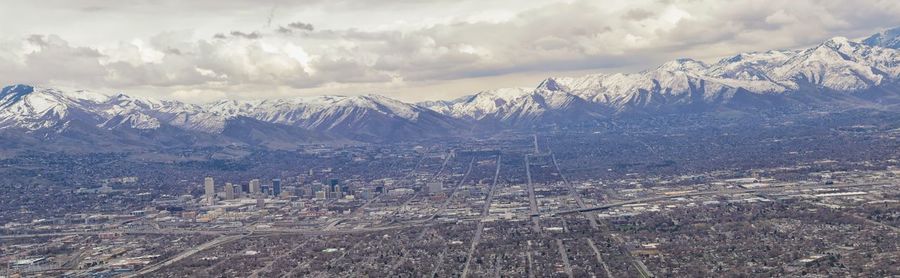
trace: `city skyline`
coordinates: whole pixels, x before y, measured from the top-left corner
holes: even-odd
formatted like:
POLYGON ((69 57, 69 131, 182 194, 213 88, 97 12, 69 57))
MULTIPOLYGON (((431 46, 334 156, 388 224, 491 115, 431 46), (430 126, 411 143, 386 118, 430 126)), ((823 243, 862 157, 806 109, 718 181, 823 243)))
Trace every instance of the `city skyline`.
POLYGON ((303 0, 131 0, 0 1, 0 97, 0 278, 25 277, 640 277, 900 277, 900 13, 900 1, 530 0, 303 0))

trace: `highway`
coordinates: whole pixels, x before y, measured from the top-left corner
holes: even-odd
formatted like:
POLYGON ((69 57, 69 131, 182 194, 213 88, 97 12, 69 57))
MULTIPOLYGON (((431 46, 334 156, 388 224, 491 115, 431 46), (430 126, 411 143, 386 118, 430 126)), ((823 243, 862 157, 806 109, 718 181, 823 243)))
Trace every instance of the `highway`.
MULTIPOLYGON (((586 208, 585 204, 580 194, 563 174, 554 154, 551 152, 552 161, 559 175, 568 189, 569 195, 575 199, 580 209, 586 208)), ((638 270, 641 277, 653 277, 652 274, 642 261, 638 258, 630 256, 638 270)), ((591 227, 595 231, 599 230, 597 218, 595 214, 587 212, 581 213, 588 219, 591 227)), ((607 273, 611 273, 605 263, 602 265, 607 273)), ((598 260, 602 260, 597 251, 598 260)), ((624 243, 620 240, 618 240, 620 244, 624 243)), ((591 247, 597 249, 594 245, 591 247)), ((594 243, 591 240, 590 243, 594 243)), ((628 253, 630 255, 630 249, 628 253)))
MULTIPOLYGON (((554 153, 551 152, 552 161, 555 167, 557 172, 569 191, 569 195, 576 200, 579 208, 585 208, 586 206, 581 195, 569 181, 561 170, 554 153)), ((593 230, 598 230, 598 224, 595 214, 585 213, 585 215, 588 219, 591 226, 593 230)))
MULTIPOLYGON (((96 235, 108 233, 113 233, 155 235, 179 235, 183 234, 206 235, 239 235, 248 233, 261 234, 288 234, 321 235, 349 233, 358 233, 388 230, 423 225, 431 222, 426 220, 416 220, 394 225, 375 227, 369 227, 362 229, 357 229, 325 231, 321 229, 278 228, 256 229, 246 227, 235 229, 208 229, 204 230, 196 229, 174 229, 170 228, 158 229, 116 229, 81 231, 73 231, 0 235, 0 239, 9 239, 39 237, 53 237, 75 235, 96 235)), ((783 186, 775 186, 763 188, 745 189, 729 189, 683 193, 632 199, 608 203, 596 206, 566 210, 554 211, 542 213, 536 213, 536 206, 532 207, 531 217, 554 217, 559 215, 597 211, 632 204, 643 203, 675 198, 710 195, 731 195, 751 193, 769 193, 787 191, 793 191, 817 189, 835 189, 859 187, 893 185, 889 182, 868 182, 862 183, 831 185, 783 186)))
POLYGON ((324 230, 320 228, 301 229, 295 228, 275 228, 257 229, 245 227, 227 230, 207 230, 185 229, 164 229, 158 230, 136 229, 117 229, 82 231, 58 232, 50 233, 37 233, 4 235, 0 236, 0 239, 29 238, 34 237, 53 237, 73 235, 97 235, 111 233, 116 233, 140 235, 216 235, 221 236, 253 234, 258 235, 281 234, 314 235, 325 235, 375 232, 416 226, 431 225, 427 220, 419 220, 417 221, 409 221, 394 225, 375 227, 369 227, 361 229, 346 229, 324 230))
POLYGON ((588 212, 607 209, 620 206, 677 198, 686 197, 710 195, 731 195, 751 193, 767 193, 790 190, 830 189, 835 189, 857 187, 886 185, 889 183, 858 183, 854 184, 832 185, 790 186, 792 187, 782 186, 774 186, 761 188, 745 189, 729 189, 706 191, 682 193, 634 199, 609 203, 597 206, 536 214, 531 216, 536 216, 551 217, 566 214, 588 212))
POLYGON ((126 276, 127 277, 133 277, 145 275, 153 272, 182 260, 204 250, 240 239, 244 237, 244 235, 234 235, 230 236, 222 236, 200 245, 189 249, 173 257, 153 265, 147 267, 136 273, 126 276))

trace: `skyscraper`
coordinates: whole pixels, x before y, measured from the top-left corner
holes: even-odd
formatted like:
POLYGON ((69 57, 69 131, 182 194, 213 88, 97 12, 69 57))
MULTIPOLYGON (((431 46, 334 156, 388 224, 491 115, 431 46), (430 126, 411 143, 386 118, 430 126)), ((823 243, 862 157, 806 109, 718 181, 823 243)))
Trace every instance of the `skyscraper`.
POLYGON ((276 178, 272 180, 272 191, 273 195, 277 197, 278 196, 281 194, 281 180, 280 178, 276 178))
POLYGON ((235 195, 234 192, 234 187, 232 183, 225 183, 224 192, 224 197, 227 201, 228 200, 234 199, 235 195))
POLYGON ((215 203, 215 190, 214 181, 212 177, 206 177, 204 181, 204 187, 205 195, 204 193, 205 199, 207 204, 211 205, 215 203))
POLYGON ((338 185, 339 182, 338 179, 329 179, 328 184, 328 191, 331 192, 336 192, 339 190, 338 185))
POLYGON ((258 194, 261 192, 261 188, 259 179, 252 179, 249 183, 249 192, 252 194, 258 194))

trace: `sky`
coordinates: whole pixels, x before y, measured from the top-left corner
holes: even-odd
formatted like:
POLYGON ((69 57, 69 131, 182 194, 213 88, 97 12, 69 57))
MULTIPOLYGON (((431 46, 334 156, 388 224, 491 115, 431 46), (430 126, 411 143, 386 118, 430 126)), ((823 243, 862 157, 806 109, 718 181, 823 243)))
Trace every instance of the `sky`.
POLYGON ((128 0, 110 1, 88 0, 56 0, 22 1, 0 0, 0 83, 84 89, 200 103, 224 99, 256 99, 329 94, 348 95, 375 93, 407 101, 449 99, 485 90, 508 87, 533 87, 547 77, 609 72, 636 72, 676 58, 688 57, 706 61, 742 52, 807 47, 836 36, 857 38, 900 25, 900 0, 819 1, 807 0, 779 1, 745 0, 641 0, 619 1, 595 0, 254 0, 128 0))

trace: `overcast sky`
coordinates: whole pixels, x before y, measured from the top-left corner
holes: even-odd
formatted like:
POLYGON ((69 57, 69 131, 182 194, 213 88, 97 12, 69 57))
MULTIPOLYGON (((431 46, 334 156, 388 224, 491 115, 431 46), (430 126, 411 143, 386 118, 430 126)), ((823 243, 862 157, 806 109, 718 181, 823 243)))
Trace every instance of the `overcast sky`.
POLYGON ((500 0, 268 0, 144 0, 88 1, 66 0, 19 1, 0 0, 0 83, 18 83, 119 92, 198 103, 224 98, 241 99, 286 97, 300 95, 378 93, 409 101, 452 98, 486 89, 509 87, 533 87, 545 77, 620 71, 638 71, 675 58, 688 57, 705 60, 741 52, 811 46, 835 35, 855 38, 900 25, 900 0, 821 1, 697 0, 612 1, 500 0))

